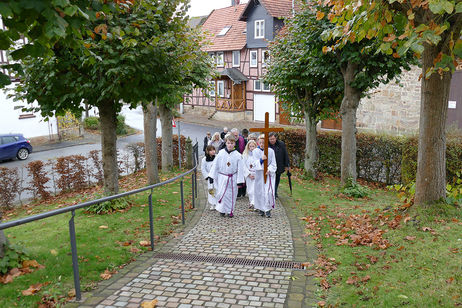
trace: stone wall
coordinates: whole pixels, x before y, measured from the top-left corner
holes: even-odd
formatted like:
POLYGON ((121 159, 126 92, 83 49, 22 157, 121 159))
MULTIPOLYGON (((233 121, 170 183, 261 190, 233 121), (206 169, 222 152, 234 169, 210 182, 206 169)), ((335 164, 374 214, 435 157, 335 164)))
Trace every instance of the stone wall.
POLYGON ((414 66, 410 71, 404 72, 401 76, 399 84, 392 82, 387 85, 382 85, 372 91, 370 98, 365 98, 361 100, 357 115, 357 126, 359 131, 371 131, 377 133, 389 133, 398 135, 413 134, 418 132, 420 111, 421 85, 419 78, 422 69, 414 66))

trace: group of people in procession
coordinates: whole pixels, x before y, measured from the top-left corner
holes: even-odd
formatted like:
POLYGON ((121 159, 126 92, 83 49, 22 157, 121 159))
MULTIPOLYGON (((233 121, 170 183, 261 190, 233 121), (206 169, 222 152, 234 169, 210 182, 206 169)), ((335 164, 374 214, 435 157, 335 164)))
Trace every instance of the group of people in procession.
POLYGON ((201 166, 202 176, 206 180, 208 189, 208 202, 211 210, 216 210, 223 216, 234 217, 237 197, 243 197, 247 194, 249 201, 249 208, 264 217, 271 218, 271 210, 276 206, 277 191, 282 173, 288 170, 289 166, 288 154, 284 143, 277 139, 276 133, 269 133, 268 157, 264 154, 265 136, 254 133, 250 134, 247 129, 243 129, 241 135, 236 127, 230 130, 225 127, 221 133, 217 132, 212 136, 208 131, 204 141, 204 148, 205 156, 202 160, 201 166), (267 173, 263 175, 265 160, 268 166, 267 173))

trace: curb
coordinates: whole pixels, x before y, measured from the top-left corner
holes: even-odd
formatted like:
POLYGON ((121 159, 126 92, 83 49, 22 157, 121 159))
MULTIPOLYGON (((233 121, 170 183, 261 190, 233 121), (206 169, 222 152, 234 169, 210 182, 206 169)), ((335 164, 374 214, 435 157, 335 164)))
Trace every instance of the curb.
MULTIPOLYGON (((136 261, 130 263, 109 279, 98 282, 97 289, 87 292, 83 292, 81 301, 76 303, 76 301, 67 303, 66 307, 75 308, 73 307, 89 308, 94 307, 102 301, 114 293, 114 291, 119 290, 129 282, 155 263, 158 260, 153 258, 154 255, 161 252, 167 251, 179 241, 184 235, 175 238, 172 234, 165 239, 168 243, 164 244, 157 244, 154 249, 154 251, 148 251, 136 257, 136 261)), ((203 185, 199 184, 202 182, 200 177, 198 176, 198 195, 196 201, 196 208, 188 213, 185 218, 185 225, 180 225, 176 230, 187 234, 197 223, 200 219, 205 208, 206 210, 203 185)))
MULTIPOLYGON (((317 303, 320 299, 317 295, 319 287, 313 276, 307 276, 305 271, 292 271, 292 279, 289 284, 288 297, 283 307, 292 308, 317 307, 317 303)), ((290 196, 282 195, 279 200, 284 209, 289 220, 291 229, 294 246, 294 261, 299 262, 313 262, 316 260, 318 253, 317 249, 312 245, 307 244, 303 238, 304 228, 289 205, 294 203, 290 202, 292 198, 290 196)))

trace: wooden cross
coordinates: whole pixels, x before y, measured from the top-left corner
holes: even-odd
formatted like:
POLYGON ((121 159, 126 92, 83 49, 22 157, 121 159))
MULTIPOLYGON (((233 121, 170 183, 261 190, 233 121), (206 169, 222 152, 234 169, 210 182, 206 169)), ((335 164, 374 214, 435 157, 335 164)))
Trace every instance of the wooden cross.
POLYGON ((269 133, 272 132, 280 132, 284 130, 283 128, 270 128, 269 125, 269 114, 267 111, 265 114, 265 127, 263 128, 250 128, 250 132, 260 132, 265 134, 264 143, 264 153, 267 158, 264 162, 264 183, 266 183, 267 178, 266 174, 268 169, 268 157, 269 137, 269 133))

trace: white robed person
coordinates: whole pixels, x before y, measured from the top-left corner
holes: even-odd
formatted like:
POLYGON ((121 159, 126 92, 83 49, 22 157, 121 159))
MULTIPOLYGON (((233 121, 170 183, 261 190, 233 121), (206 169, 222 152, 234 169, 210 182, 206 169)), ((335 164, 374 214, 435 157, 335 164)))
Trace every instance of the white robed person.
POLYGON ((216 202, 215 194, 216 190, 216 185, 212 179, 208 177, 210 171, 212 167, 215 156, 215 147, 211 145, 207 145, 205 151, 205 156, 202 160, 201 165, 201 172, 204 179, 207 185, 208 203, 210 207, 210 210, 215 210, 216 202))
POLYGON ((275 206, 275 181, 277 166, 274 150, 268 147, 268 158, 264 154, 264 135, 260 135, 258 141, 259 147, 254 151, 253 156, 258 162, 255 169, 255 174, 254 193, 255 197, 254 204, 255 209, 258 210, 261 216, 271 217, 271 211, 275 206), (264 183, 264 162, 267 158, 268 162, 268 167, 266 176, 267 178, 266 183, 264 183))
POLYGON ((234 216, 236 202, 238 191, 237 185, 244 182, 243 169, 243 163, 242 156, 235 148, 235 137, 231 134, 225 138, 226 146, 224 149, 220 150, 213 163, 210 171, 208 177, 213 179, 214 183, 216 183, 216 191, 215 196, 217 201, 215 209, 224 217, 227 213, 230 218, 234 216))
POLYGON ((246 184, 246 192, 248 196, 249 200, 249 207, 250 209, 254 208, 254 201, 255 195, 254 191, 255 175, 255 169, 260 160, 256 160, 253 154, 255 151, 259 151, 257 148, 257 143, 253 140, 249 140, 242 155, 243 156, 244 176, 246 184))

